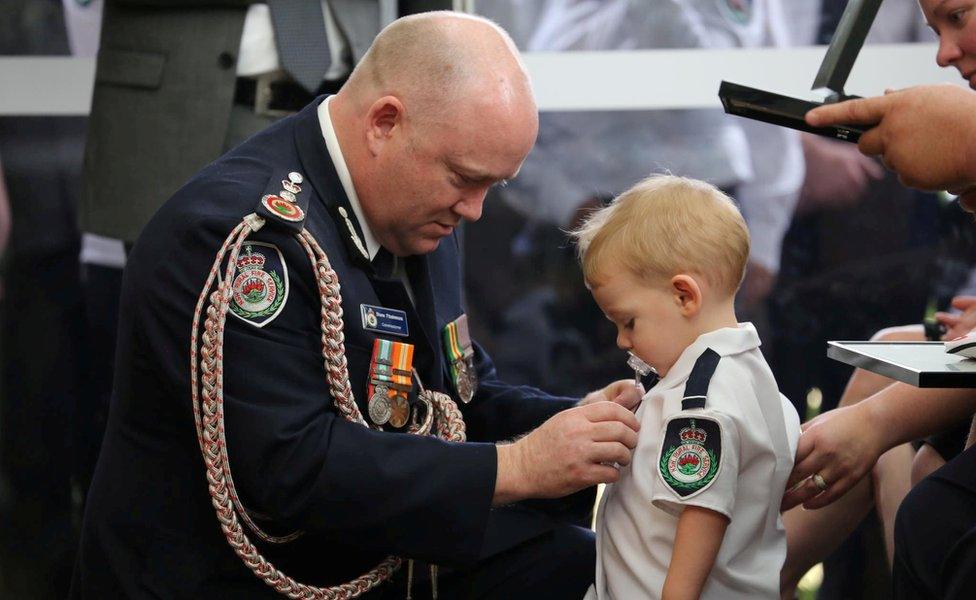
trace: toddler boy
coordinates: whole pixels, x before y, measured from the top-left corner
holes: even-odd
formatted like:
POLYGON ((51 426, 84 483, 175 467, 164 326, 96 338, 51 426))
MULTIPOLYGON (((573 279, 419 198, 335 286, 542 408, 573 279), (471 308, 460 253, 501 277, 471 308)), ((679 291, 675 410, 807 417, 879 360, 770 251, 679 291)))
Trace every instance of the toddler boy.
POLYGON ((621 468, 619 481, 607 486, 598 509, 596 581, 586 598, 691 598, 734 599, 779 598, 779 574, 786 555, 786 539, 779 508, 799 437, 799 417, 781 393, 759 349, 760 341, 753 325, 737 323, 733 303, 749 255, 749 234, 741 214, 729 198, 708 183, 672 176, 653 176, 641 182, 592 215, 575 233, 585 279, 598 305, 618 329, 617 344, 653 366, 661 377, 645 396, 635 414, 641 422, 641 434, 630 465, 621 468))

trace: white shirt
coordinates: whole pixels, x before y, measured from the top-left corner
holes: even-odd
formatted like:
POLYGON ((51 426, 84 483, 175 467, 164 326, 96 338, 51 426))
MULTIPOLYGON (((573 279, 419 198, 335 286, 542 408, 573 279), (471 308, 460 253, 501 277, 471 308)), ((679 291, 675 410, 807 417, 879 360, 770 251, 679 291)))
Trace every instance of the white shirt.
POLYGON ((334 96, 329 96, 318 106, 317 113, 321 129, 327 148, 344 190, 363 233, 363 240, 371 260, 375 257, 380 248, 379 243, 372 232, 364 215, 346 163, 331 119, 329 105, 334 96))
POLYGON ((643 427, 630 465, 621 469, 619 482, 607 486, 601 501, 596 523, 597 557, 596 580, 586 598, 660 598, 671 559, 678 517, 684 506, 700 506, 723 514, 731 519, 701 597, 714 600, 779 598, 779 574, 786 555, 786 539, 779 508, 800 435, 799 418, 789 401, 779 393, 775 380, 760 351, 760 340, 753 326, 748 323, 703 334, 683 352, 671 370, 645 396, 636 414, 643 427), (683 498, 667 484, 661 469, 662 444, 669 419, 687 417, 717 422, 722 439, 717 472, 707 485, 683 498), (682 411, 682 400, 687 379, 697 359, 709 347, 721 356, 708 387, 705 409, 682 411))

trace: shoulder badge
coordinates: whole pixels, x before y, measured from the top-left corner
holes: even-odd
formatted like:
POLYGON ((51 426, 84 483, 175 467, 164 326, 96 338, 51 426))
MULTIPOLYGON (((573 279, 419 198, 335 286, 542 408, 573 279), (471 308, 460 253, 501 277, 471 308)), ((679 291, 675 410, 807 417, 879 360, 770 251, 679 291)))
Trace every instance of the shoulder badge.
POLYGON ((273 226, 297 233, 302 231, 309 204, 309 194, 302 194, 302 185, 306 179, 299 173, 292 171, 284 178, 279 181, 276 176, 272 176, 255 210, 256 214, 265 219, 273 226))
POLYGON ((276 318, 284 307, 287 299, 289 286, 287 267, 279 249, 273 244, 261 242, 247 242, 238 258, 232 288, 233 295, 230 304, 230 311, 239 318, 257 327, 263 327, 276 318))
POLYGON ((659 463, 659 472, 664 482, 679 496, 683 498, 689 497, 703 491, 713 482, 721 467, 722 443, 721 428, 718 422, 710 418, 678 416, 668 422, 661 448, 659 463))

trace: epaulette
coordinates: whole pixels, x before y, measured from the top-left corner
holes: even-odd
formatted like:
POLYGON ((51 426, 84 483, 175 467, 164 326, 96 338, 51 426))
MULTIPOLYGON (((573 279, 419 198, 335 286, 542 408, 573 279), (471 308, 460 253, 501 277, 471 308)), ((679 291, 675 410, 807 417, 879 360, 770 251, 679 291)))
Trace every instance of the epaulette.
POLYGON ((265 219, 267 225, 295 233, 300 233, 303 229, 309 203, 310 194, 301 192, 305 179, 301 173, 294 171, 281 174, 282 178, 279 182, 278 175, 272 176, 254 212, 259 216, 265 219))
POLYGON ((687 381, 682 401, 682 410, 699 409, 705 408, 709 384, 720 360, 721 356, 709 347, 696 360, 687 381))

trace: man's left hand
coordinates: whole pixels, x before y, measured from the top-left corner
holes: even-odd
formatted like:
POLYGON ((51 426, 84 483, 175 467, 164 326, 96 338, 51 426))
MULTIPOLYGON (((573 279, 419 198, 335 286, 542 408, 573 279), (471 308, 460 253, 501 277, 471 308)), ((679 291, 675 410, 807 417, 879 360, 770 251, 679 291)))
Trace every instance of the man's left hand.
POLYGON ((602 401, 612 401, 630 410, 635 410, 639 404, 645 392, 642 384, 635 385, 634 379, 622 379, 612 383, 600 390, 592 392, 583 398, 579 404, 581 406, 602 401))

